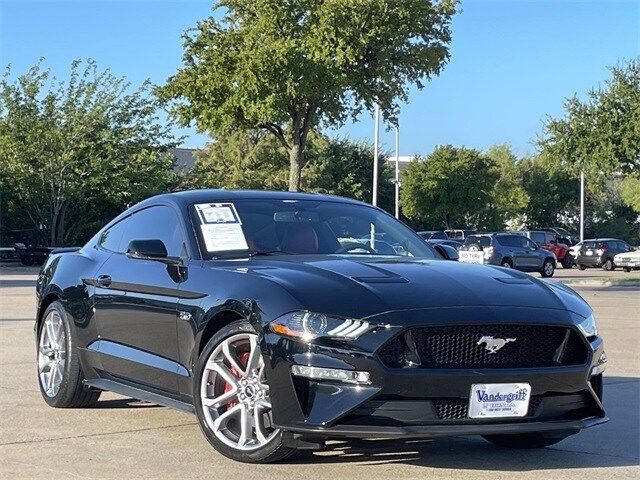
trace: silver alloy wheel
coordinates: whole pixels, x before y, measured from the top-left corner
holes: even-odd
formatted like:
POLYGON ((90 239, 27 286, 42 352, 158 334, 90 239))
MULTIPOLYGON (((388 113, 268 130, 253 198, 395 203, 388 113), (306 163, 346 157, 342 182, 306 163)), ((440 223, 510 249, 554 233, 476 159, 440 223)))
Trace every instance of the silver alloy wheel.
POLYGON ((553 274, 554 268, 553 263, 549 261, 547 262, 546 262, 544 266, 544 270, 546 275, 550 276, 553 274))
POLYGON ((59 390, 64 376, 64 372, 67 355, 66 335, 64 322, 58 312, 52 310, 47 316, 44 321, 41 329, 38 347, 38 366, 39 380, 43 390, 48 397, 55 397, 59 390))
POLYGON ((271 427, 271 404, 269 398, 269 388, 264 377, 264 364, 258 343, 258 335, 251 333, 240 333, 225 339, 215 348, 207 360, 202 376, 200 392, 204 416, 207 424, 220 441, 232 448, 243 451, 256 450, 264 446, 277 436, 278 430, 271 427))

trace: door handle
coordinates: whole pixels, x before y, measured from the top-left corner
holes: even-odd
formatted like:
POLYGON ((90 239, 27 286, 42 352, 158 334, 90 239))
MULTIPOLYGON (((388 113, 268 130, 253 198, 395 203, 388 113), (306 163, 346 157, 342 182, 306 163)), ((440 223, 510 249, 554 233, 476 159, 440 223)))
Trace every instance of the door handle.
POLYGON ((108 288, 111 284, 112 280, 111 276, 107 275, 99 275, 95 280, 96 285, 108 288))

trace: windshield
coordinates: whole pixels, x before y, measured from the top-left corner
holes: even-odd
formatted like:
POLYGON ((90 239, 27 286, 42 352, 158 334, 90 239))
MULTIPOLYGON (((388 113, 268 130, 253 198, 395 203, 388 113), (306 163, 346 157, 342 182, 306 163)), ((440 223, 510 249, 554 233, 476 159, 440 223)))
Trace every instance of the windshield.
MULTIPOLYGON (((345 203, 307 200, 269 199, 252 200, 248 199, 218 204, 200 204, 192 206, 192 214, 201 248, 206 258, 223 257, 231 253, 240 254, 248 252, 253 255, 266 254, 347 254, 439 258, 434 250, 406 226, 389 215, 377 209, 363 205, 345 203), (236 246, 230 248, 227 241, 224 248, 217 249, 213 238, 205 238, 211 231, 204 217, 197 213, 210 206, 220 205, 231 206, 237 213, 241 239, 236 246)), ((227 217, 233 219, 233 213, 227 217)))
POLYGON ((560 234, 566 236, 571 236, 571 233, 565 229, 560 227, 558 227, 554 229, 560 234))

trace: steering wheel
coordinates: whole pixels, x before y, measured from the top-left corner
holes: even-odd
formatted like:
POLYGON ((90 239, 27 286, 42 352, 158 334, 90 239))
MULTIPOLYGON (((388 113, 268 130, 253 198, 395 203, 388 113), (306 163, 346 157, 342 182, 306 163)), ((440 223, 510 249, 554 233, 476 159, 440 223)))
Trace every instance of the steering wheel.
POLYGON ((353 250, 360 249, 368 250, 367 251, 372 254, 377 254, 377 251, 365 244, 358 242, 348 242, 341 245, 334 253, 346 253, 353 250))

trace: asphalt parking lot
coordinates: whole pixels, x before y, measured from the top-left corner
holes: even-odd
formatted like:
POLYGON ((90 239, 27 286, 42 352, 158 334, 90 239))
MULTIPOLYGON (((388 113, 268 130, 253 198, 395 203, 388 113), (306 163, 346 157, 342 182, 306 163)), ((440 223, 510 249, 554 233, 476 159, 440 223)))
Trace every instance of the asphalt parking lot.
MULTIPOLYGON (((585 431, 547 449, 527 451, 500 450, 476 437, 431 440, 334 442, 323 452, 304 452, 286 463, 260 466, 240 464, 226 459, 210 448, 190 415, 111 394, 103 394, 97 408, 81 410, 50 409, 41 399, 36 382, 32 327, 35 308, 33 269, 0 268, 0 478, 206 478, 210 479, 361 478, 373 479, 406 478, 504 479, 509 478, 548 478, 595 479, 640 478, 640 286, 575 287, 595 309, 599 329, 606 341, 609 364, 605 380, 605 405, 611 420, 608 424, 585 431)), ((557 279, 571 282, 604 275, 602 270, 579 271, 558 269, 557 279)), ((613 272, 616 278, 629 274, 613 272)))

